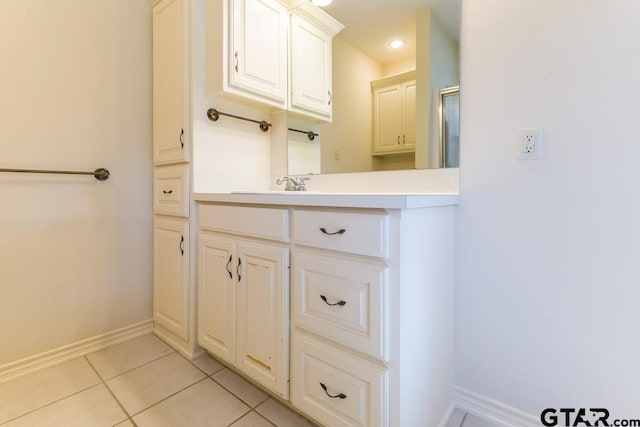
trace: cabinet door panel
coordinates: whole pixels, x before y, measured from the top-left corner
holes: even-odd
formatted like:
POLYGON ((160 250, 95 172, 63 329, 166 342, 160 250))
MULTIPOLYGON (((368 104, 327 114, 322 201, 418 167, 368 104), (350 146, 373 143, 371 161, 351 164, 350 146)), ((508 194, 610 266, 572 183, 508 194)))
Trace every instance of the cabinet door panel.
POLYGON ((185 35, 184 17, 185 13, 185 3, 181 0, 164 0, 153 8, 153 159, 155 164, 163 164, 179 162, 187 160, 187 136, 185 126, 185 87, 189 87, 185 80, 189 77, 185 70, 187 59, 186 55, 188 39, 185 35))
POLYGON ((189 221, 162 219, 156 219, 154 229, 154 256, 153 293, 154 321, 167 330, 184 340, 188 339, 188 300, 189 281, 188 277, 189 255, 188 251, 189 245, 189 221))
POLYGON ((397 149, 401 142, 401 98, 400 85, 382 89, 375 92, 374 100, 375 104, 374 109, 375 113, 374 122, 374 153, 393 151, 397 149))
POLYGON ((286 398, 288 397, 288 348, 289 302, 288 269, 289 249, 246 242, 240 242, 238 246, 239 262, 238 270, 239 274, 237 324, 238 337, 237 346, 237 367, 255 380, 286 398))
POLYGON ((332 110, 331 105, 332 77, 332 37, 294 14, 291 19, 292 71, 291 75, 292 93, 291 106, 293 110, 300 109, 319 114, 321 118, 330 119, 332 110))
POLYGON ((198 343, 212 353, 231 364, 235 363, 235 288, 236 274, 234 267, 236 260, 233 240, 202 233, 199 236, 198 310, 198 343))
POLYGON ((233 0, 233 10, 232 59, 229 63, 230 67, 231 84, 240 88, 285 104, 287 95, 287 15, 285 9, 276 0, 233 0))
POLYGON ((416 143, 416 82, 412 81, 403 85, 404 91, 404 100, 403 104, 404 114, 403 145, 403 149, 415 149, 416 143))

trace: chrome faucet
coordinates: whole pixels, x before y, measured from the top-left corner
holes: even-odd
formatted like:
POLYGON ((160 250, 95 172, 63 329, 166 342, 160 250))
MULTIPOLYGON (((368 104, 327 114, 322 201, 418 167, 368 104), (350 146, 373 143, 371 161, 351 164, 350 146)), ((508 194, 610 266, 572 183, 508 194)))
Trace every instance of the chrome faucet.
POLYGON ((276 184, 281 185, 284 183, 286 183, 285 191, 305 191, 307 190, 305 186, 305 182, 311 178, 305 177, 301 177, 296 180, 296 178, 286 176, 282 176, 276 180, 276 184))

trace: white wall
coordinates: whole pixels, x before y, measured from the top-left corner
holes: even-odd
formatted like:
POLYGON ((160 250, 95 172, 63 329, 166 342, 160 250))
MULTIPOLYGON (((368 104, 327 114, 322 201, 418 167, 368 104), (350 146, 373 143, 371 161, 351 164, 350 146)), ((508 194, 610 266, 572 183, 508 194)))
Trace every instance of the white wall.
POLYGON ((640 294, 639 254, 640 230, 639 168, 640 148, 635 130, 640 96, 640 35, 638 24, 640 2, 633 0, 476 0, 463 2, 461 93, 461 203, 458 210, 457 385, 538 416, 545 407, 607 407, 615 417, 638 417, 640 294), (540 161, 515 161, 515 129, 538 125, 544 128, 544 149, 540 161))
POLYGON ((371 157, 372 149, 372 118, 371 81, 381 78, 382 74, 381 66, 356 48, 338 36, 333 41, 333 123, 319 126, 321 144, 321 173, 354 172, 372 171, 379 159, 371 157), (339 160, 335 159, 335 150, 339 151, 339 160))
POLYGON ((0 365, 151 318, 151 20, 149 3, 145 0, 62 0, 2 0, 0 8, 0 167, 88 170, 106 166, 113 174, 107 182, 98 182, 92 177, 0 174, 0 365))

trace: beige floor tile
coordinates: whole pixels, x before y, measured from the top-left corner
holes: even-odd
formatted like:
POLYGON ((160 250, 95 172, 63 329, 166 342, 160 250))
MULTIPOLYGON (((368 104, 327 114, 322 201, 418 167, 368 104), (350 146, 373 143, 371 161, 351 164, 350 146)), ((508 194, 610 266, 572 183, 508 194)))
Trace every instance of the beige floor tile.
POLYGON ((225 427, 241 417, 251 409, 210 379, 208 378, 200 382, 135 416, 133 420, 140 427, 171 427, 182 426, 197 427, 201 426, 214 427, 225 427))
POLYGON ((252 411, 230 426, 233 427, 273 427, 274 425, 258 414, 252 411))
POLYGON ((203 373, 176 353, 174 353, 107 381, 107 385, 122 404, 129 414, 133 415, 183 389, 205 377, 203 373))
POLYGON ((267 399, 268 395, 263 392, 252 384, 234 372, 228 369, 224 369, 211 377, 214 379, 253 408, 267 399))
POLYGON ((39 427, 43 426, 52 427, 84 427, 88 426, 97 427, 103 426, 108 427, 125 420, 127 416, 103 384, 99 384, 89 389, 73 395, 37 410, 3 425, 7 427, 39 427))
POLYGON ((125 372, 138 367, 173 352, 173 350, 158 338, 151 334, 147 334, 112 346, 100 351, 91 354, 86 357, 105 381, 125 372))
POLYGON ((113 427, 134 427, 134 425, 131 421, 127 419, 121 423, 120 423, 113 427))
POLYGON ((270 398, 255 409, 258 412, 270 421, 280 427, 314 427, 315 425, 305 418, 275 400, 270 398))
POLYGON ((496 425, 478 417, 470 414, 467 414, 463 424, 461 425, 464 427, 500 427, 496 425))
POLYGON ((0 384, 0 424, 51 403, 98 384, 100 380, 88 363, 84 358, 79 358, 31 373, 0 384))
POLYGON ((459 409, 455 409, 448 421, 446 425, 446 427, 461 427, 462 425, 463 420, 465 416, 465 412, 459 409))
POLYGON ((212 374, 219 371, 224 368, 224 365, 217 361, 213 358, 207 354, 205 354, 193 360, 192 363, 194 364, 208 375, 212 374))

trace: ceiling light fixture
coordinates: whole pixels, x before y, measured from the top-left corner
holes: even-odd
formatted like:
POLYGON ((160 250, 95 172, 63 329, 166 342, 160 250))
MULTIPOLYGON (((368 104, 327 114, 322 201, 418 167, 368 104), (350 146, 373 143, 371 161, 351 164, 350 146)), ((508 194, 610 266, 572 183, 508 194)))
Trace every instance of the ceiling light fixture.
POLYGON ((405 45, 405 41, 401 39, 394 39, 390 41, 389 40, 388 46, 393 49, 398 49, 404 46, 405 45))
POLYGON ((331 4, 332 0, 312 0, 313 4, 320 7, 329 6, 327 5, 331 4))

